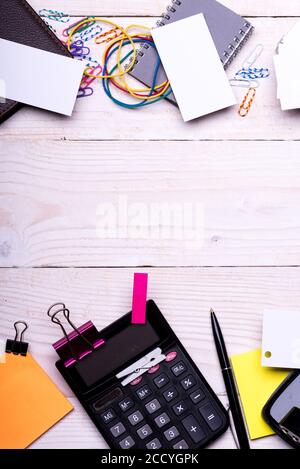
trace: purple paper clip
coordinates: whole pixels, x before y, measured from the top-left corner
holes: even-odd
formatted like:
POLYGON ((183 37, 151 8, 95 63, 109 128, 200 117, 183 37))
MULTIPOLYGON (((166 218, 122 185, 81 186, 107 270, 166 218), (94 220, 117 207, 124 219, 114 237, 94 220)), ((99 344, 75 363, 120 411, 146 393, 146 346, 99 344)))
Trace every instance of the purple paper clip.
POLYGON ((92 96, 94 91, 91 87, 85 86, 87 87, 81 86, 79 89, 77 96, 77 98, 82 98, 92 96))
POLYGON ((64 303, 56 303, 50 307, 47 313, 53 323, 59 325, 65 336, 53 344, 54 348, 63 362, 64 366, 68 367, 81 360, 86 356, 90 354, 101 346, 105 344, 105 342, 99 335, 99 333, 93 323, 89 321, 77 328, 70 319, 70 311, 66 307, 64 303), (68 334, 65 328, 57 316, 60 312, 71 327, 74 330, 68 334), (54 313, 50 312, 55 308, 54 313))

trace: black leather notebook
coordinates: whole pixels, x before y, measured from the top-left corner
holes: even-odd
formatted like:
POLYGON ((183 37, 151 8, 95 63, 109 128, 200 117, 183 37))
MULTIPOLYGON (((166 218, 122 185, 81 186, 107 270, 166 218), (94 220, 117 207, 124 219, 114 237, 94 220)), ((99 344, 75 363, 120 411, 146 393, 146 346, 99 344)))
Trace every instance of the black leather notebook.
MULTIPOLYGON (((55 35, 39 16, 25 0, 0 0, 0 38, 8 40, 58 54, 68 56, 72 56, 69 52, 55 35)), ((24 105, 11 100, 6 100, 6 103, 0 103, 0 123, 7 119, 24 105)), ((16 69, 15 73, 22 72, 16 69)), ((0 65, 5 67, 5 64, 0 65)), ((0 76, 1 79, 1 71, 0 76)))

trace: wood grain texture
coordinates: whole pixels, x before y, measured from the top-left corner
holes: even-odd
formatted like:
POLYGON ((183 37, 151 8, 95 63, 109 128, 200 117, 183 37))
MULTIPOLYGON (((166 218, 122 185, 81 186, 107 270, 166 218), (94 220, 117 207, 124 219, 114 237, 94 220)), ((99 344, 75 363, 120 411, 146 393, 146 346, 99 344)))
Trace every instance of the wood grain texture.
MULTIPOLYGON (((171 4, 171 0, 90 0, 72 0, 72 3, 68 0, 29 0, 30 4, 38 10, 42 8, 46 8, 55 9, 69 14, 80 15, 102 15, 113 16, 117 15, 128 16, 157 16, 166 10, 166 5, 171 4)), ((223 0, 220 2, 238 13, 245 16, 300 16, 300 6, 298 0, 283 1, 279 0, 223 0)))
MULTIPOLYGON (((237 112, 237 106, 188 123, 183 123, 179 110, 168 102, 163 102, 138 110, 128 110, 121 108, 110 101, 105 95, 100 82, 95 83, 95 91, 92 97, 78 100, 72 118, 62 117, 36 109, 24 108, 2 125, 0 129, 0 138, 25 138, 36 139, 40 138, 86 140, 96 139, 107 140, 291 140, 300 140, 299 111, 282 112, 276 96, 276 81, 273 69, 273 57, 276 46, 284 34, 288 32, 296 20, 292 18, 265 18, 252 20, 256 30, 252 38, 243 49, 238 57, 232 65, 228 72, 228 77, 232 77, 243 61, 253 49, 257 43, 261 43, 266 47, 257 65, 265 66, 271 68, 271 77, 262 81, 252 108, 246 119, 241 118, 237 112)), ((120 23, 127 25, 136 22, 153 26, 154 22, 153 18, 123 18, 120 23)), ((240 103, 245 93, 245 89, 235 88, 237 102, 240 103)))
POLYGON ((300 201, 300 179, 299 142, 87 142, 11 141, 7 140, 0 143, 0 155, 1 161, 0 184, 0 266, 168 266, 295 265, 300 265, 300 230, 298 212, 300 201), (104 204, 112 204, 112 208, 126 216, 116 223, 122 227, 111 234, 97 232, 104 219, 96 212, 104 204), (192 222, 200 236, 199 240, 187 240, 182 230, 177 230, 183 223, 184 203, 193 207, 192 222), (158 221, 152 217, 153 207, 163 208, 165 204, 172 210, 175 202, 180 205, 179 219, 162 215, 158 221), (204 213, 203 223, 195 211, 198 205, 204 213), (136 232, 133 228, 136 222, 144 225, 136 232), (129 208, 123 212, 123 199, 129 208), (164 239, 166 229, 169 239, 164 239))
MULTIPOLYGON (((54 366, 56 355, 51 345, 61 333, 47 321, 46 310, 55 301, 63 300, 70 306, 74 320, 79 324, 91 318, 100 330, 131 308, 133 266, 153 265, 157 268, 138 269, 150 273, 149 296, 154 298, 199 367, 225 405, 227 400, 211 334, 208 311, 212 306, 218 313, 230 353, 235 354, 257 348, 261 342, 261 318, 265 308, 298 309, 300 298, 300 275, 299 191, 300 177, 299 154, 299 112, 281 113, 277 99, 272 57, 278 41, 295 23, 300 14, 299 0, 221 0, 225 4, 249 19, 256 26, 254 35, 228 71, 230 77, 257 43, 264 43, 264 52, 258 64, 271 68, 271 77, 263 82, 247 119, 241 119, 233 108, 188 124, 183 123, 178 110, 166 101, 134 113, 113 105, 104 95, 101 83, 96 83, 94 96, 77 102, 73 117, 69 119, 35 109, 25 108, 0 127, 0 352, 4 349, 5 339, 13 334, 13 321, 26 319, 30 326, 27 336, 33 355, 74 405, 74 411, 33 444, 32 448, 106 448, 105 443, 54 366), (203 242, 189 243, 181 239, 150 239, 144 234, 154 227, 149 219, 144 219, 145 228, 136 239, 123 233, 130 227, 130 219, 122 220, 123 238, 104 239, 97 234, 97 208, 102 202, 115 204, 125 195, 129 204, 142 203, 146 212, 152 204, 199 203, 204 209, 203 242), (66 268, 32 268, 41 266, 66 266, 66 268)), ((74 15, 70 21, 79 16, 96 15, 111 17, 124 26, 138 22, 152 27, 167 5, 168 0, 29 0, 35 9, 51 8, 74 15)), ((270 437, 251 442, 253 448, 288 448, 278 437, 270 437)), ((229 431, 212 446, 218 448, 235 448, 234 442, 229 431)), ((175 228, 179 221, 163 219, 159 229, 175 228)), ((243 98, 243 90, 235 90, 238 103, 243 98)))
MULTIPOLYGON (((265 308, 291 308, 298 309, 300 298, 300 283, 299 268, 267 268, 179 269, 142 269, 150 274, 149 291, 149 298, 154 298, 179 337, 213 388, 226 404, 225 392, 212 337, 208 310, 213 307, 218 314, 228 346, 230 354, 241 353, 258 347, 260 343, 262 314, 265 308)), ((79 324, 90 318, 100 329, 130 310, 133 269, 69 269, 1 269, 0 338, 4 340, 12 334, 12 323, 18 319, 28 320, 29 326, 27 338, 30 343, 31 352, 68 398, 74 397, 54 366, 56 355, 50 344, 60 337, 60 330, 50 324, 45 312, 52 302, 63 301, 70 307, 74 321, 79 324)), ((76 409, 65 419, 36 443, 34 447, 103 447, 103 442, 77 402, 73 401, 76 409)), ((253 444, 259 447, 272 447, 283 446, 278 438, 260 440, 253 444)), ((217 441, 217 447, 232 447, 233 443, 230 435, 217 441)))

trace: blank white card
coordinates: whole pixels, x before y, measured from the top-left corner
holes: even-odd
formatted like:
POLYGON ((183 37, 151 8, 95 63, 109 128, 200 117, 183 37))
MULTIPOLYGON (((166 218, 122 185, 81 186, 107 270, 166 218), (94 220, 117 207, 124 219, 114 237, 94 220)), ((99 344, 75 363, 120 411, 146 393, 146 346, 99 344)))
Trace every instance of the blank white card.
POLYGON ((152 35, 162 62, 183 117, 185 122, 193 119, 225 108, 237 103, 231 88, 203 14, 198 14, 152 30, 152 35))
POLYGON ((84 71, 85 63, 74 59, 20 44, 2 39, 0 39, 0 72, 1 90, 2 98, 14 100, 26 104, 70 116, 72 113, 84 71))

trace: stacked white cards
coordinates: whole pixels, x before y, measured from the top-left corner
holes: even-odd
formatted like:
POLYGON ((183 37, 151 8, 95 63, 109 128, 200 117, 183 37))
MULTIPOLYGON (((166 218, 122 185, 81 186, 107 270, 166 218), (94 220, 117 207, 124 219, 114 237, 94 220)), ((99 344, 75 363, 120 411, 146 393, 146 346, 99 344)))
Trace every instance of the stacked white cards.
POLYGON ((300 46, 299 48, 300 40, 300 20, 287 35, 283 37, 283 38, 278 46, 277 54, 274 58, 275 68, 277 79, 277 98, 280 100, 282 111, 297 109, 300 109, 300 46))

